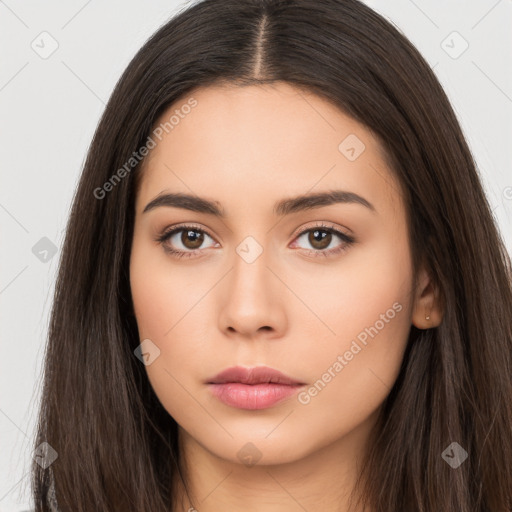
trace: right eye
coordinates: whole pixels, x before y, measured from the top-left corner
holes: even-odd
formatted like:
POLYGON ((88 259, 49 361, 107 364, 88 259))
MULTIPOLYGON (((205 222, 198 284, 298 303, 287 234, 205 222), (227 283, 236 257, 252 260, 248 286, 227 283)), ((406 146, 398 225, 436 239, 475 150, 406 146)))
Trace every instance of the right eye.
POLYGON ((157 237, 157 241, 161 244, 166 252, 176 257, 190 257, 195 255, 201 249, 199 249, 204 242, 205 236, 213 240, 213 238, 209 235, 204 230, 192 225, 183 225, 164 230, 164 232, 157 237))

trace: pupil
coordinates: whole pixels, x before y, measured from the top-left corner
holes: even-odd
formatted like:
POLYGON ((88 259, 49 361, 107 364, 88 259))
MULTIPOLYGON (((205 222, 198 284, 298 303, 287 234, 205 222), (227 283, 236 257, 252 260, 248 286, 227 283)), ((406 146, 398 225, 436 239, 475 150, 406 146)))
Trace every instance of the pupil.
POLYGON ((330 238, 331 234, 324 230, 315 230, 310 233, 310 241, 312 245, 317 247, 318 249, 322 249, 327 247, 330 242, 330 238))
POLYGON ((203 234, 193 230, 188 230, 183 232, 182 241, 185 246, 192 249, 196 248, 201 246, 204 236, 203 234))

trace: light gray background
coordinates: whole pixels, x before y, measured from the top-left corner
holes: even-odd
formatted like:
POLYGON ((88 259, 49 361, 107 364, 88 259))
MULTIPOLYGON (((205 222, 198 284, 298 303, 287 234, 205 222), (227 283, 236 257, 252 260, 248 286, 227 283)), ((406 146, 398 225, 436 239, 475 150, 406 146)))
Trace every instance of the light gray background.
MULTIPOLYGON (((44 2, 12 0, 0 1, 0 93, 1 159, 0 219, 2 238, 0 261, 1 346, 0 375, 0 512, 20 511, 32 508, 29 492, 29 466, 40 388, 40 372, 58 260, 72 197, 93 132, 117 79, 146 39, 186 2, 155 0, 151 2, 82 0, 44 2), (31 250, 45 236, 57 247, 54 257, 31 250), (59 44, 56 52, 43 59, 32 47, 41 52, 51 50, 52 38, 59 44)), ((512 127, 512 0, 394 0, 388 1, 367 0, 368 4, 394 23, 418 48, 433 68, 451 100, 476 159, 497 222, 512 254, 512 159, 511 155, 512 127)))

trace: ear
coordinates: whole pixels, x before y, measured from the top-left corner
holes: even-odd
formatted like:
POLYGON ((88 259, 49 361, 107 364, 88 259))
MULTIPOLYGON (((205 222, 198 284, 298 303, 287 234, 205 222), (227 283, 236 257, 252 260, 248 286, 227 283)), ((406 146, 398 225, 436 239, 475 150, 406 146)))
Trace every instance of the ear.
POLYGON ((420 271, 416 289, 414 292, 414 305, 412 315, 412 324, 419 329, 427 329, 436 327, 441 323, 443 315, 441 304, 439 291, 433 282, 429 274, 423 266, 420 271))

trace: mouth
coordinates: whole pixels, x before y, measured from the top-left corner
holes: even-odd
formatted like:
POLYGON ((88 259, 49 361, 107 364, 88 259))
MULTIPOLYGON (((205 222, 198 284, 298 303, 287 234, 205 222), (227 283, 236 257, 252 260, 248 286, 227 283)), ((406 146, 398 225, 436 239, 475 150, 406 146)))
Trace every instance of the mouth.
POLYGON ((213 395, 225 404, 237 408, 251 410, 264 409, 273 406, 296 393, 305 383, 292 378, 274 369, 265 366, 248 368, 238 366, 226 369, 206 382, 213 395))

